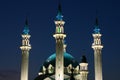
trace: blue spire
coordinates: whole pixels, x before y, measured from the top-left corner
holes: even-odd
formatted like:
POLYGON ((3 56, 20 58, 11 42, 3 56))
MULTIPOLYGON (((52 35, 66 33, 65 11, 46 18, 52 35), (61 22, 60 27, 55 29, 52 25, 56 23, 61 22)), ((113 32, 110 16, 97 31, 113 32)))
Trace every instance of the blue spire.
POLYGON ((28 20, 26 18, 25 24, 24 31, 23 29, 23 34, 29 34, 29 29, 28 24, 28 20))
POLYGON ((100 29, 98 23, 98 18, 96 18, 95 26, 94 33, 96 34, 100 33, 100 29))
POLYGON ((59 2, 58 9, 58 13, 56 17, 56 19, 60 21, 61 19, 62 21, 63 16, 62 15, 61 4, 59 2))

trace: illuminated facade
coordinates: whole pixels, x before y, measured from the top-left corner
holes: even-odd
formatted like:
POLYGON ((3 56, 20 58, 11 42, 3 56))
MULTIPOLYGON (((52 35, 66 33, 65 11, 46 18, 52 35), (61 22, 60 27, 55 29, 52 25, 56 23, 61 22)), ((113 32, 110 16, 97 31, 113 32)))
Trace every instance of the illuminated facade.
MULTIPOLYGON (((56 25, 55 34, 53 36, 55 39, 56 45, 56 49, 55 53, 54 53, 50 56, 48 58, 42 65, 39 72, 38 71, 38 76, 33 80, 88 80, 88 72, 89 74, 88 67, 88 63, 86 57, 83 55, 80 62, 77 62, 73 56, 68 53, 67 53, 66 49, 67 45, 66 46, 65 42, 66 35, 64 29, 65 20, 64 22, 61 9, 61 5, 59 4, 58 8, 58 12, 55 21, 55 27, 56 25)), ((96 18, 96 23, 93 35, 94 40, 92 46, 92 47, 94 51, 94 55, 95 73, 95 80, 102 80, 102 63, 101 54, 103 46, 101 44, 101 37, 100 30, 98 26, 98 21, 96 18)), ((21 74, 21 80, 28 80, 28 72, 29 54, 29 50, 31 49, 31 45, 29 43, 29 37, 30 39, 28 24, 26 20, 26 24, 22 35, 23 40, 22 41, 22 46, 20 48, 22 51, 22 57, 21 74)))
POLYGON ((63 80, 64 78, 64 64, 63 66, 64 60, 64 55, 63 57, 64 51, 64 39, 66 36, 64 33, 64 23, 65 23, 62 19, 63 15, 62 17, 61 8, 61 6, 59 5, 58 13, 56 17, 57 20, 55 21, 56 29, 55 34, 53 36, 56 40, 56 62, 54 63, 56 63, 55 67, 56 65, 55 70, 55 79, 58 80, 63 80))
POLYGON ((103 46, 101 43, 101 38, 102 34, 101 36, 100 31, 98 24, 98 20, 96 17, 96 23, 93 35, 94 41, 92 45, 92 47, 94 51, 94 63, 95 67, 94 65, 95 69, 95 80, 102 80, 102 51, 101 53, 103 46))
POLYGON ((22 52, 22 57, 21 70, 21 79, 19 80, 28 80, 28 73, 29 59, 29 51, 31 48, 31 46, 29 42, 31 42, 29 40, 30 38, 28 24, 27 19, 25 25, 22 36, 22 46, 20 48, 22 52))
POLYGON ((68 53, 67 53, 66 49, 67 45, 65 44, 65 40, 64 40, 66 36, 64 29, 65 20, 64 22, 61 9, 60 3, 58 7, 58 11, 55 21, 56 28, 55 30, 55 34, 52 36, 55 38, 56 42, 56 52, 49 57, 43 64, 39 72, 37 78, 36 76, 35 80, 87 80, 88 76, 88 64, 85 56, 82 56, 82 58, 79 64, 78 62, 77 62, 73 56, 68 53))

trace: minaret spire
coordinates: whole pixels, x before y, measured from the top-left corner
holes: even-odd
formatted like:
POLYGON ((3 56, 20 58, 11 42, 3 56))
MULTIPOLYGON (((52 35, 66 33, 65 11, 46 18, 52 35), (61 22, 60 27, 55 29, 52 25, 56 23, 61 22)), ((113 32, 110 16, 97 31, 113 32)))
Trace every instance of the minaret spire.
POLYGON ((20 46, 21 52, 22 50, 22 56, 21 69, 21 79, 19 80, 28 80, 28 74, 29 60, 29 52, 31 48, 30 42, 29 38, 30 40, 31 35, 29 35, 29 33, 28 22, 26 18, 25 25, 22 36, 22 46, 20 46))
POLYGON ((25 26, 23 32, 23 34, 29 34, 29 26, 28 28, 29 24, 28 26, 28 21, 26 17, 25 26))
POLYGON ((59 1, 58 8, 58 12, 56 18, 58 20, 62 20, 63 19, 62 10, 61 3, 59 1))
POLYGON ((98 17, 96 17, 95 26, 98 26, 98 17))
POLYGON ((65 47, 64 43, 64 39, 66 36, 66 34, 64 34, 64 27, 65 21, 64 23, 62 14, 61 10, 62 12, 61 8, 61 4, 59 3, 58 7, 58 11, 55 22, 56 27, 55 34, 53 36, 56 40, 56 59, 55 74, 55 80, 64 80, 64 55, 66 45, 65 47))
POLYGON ((98 10, 96 10, 96 17, 95 24, 94 33, 98 34, 99 32, 100 34, 100 31, 98 19, 98 10))
POLYGON ((102 74, 102 51, 103 45, 101 43, 101 38, 102 34, 100 34, 100 29, 98 23, 98 18, 96 18, 96 22, 94 31, 93 35, 94 41, 92 45, 92 47, 94 51, 94 63, 95 67, 94 65, 95 69, 95 80, 102 80, 103 79, 102 74))
POLYGON ((98 34, 96 33, 100 33, 100 29, 98 23, 98 18, 97 16, 95 22, 95 26, 94 33, 98 34))

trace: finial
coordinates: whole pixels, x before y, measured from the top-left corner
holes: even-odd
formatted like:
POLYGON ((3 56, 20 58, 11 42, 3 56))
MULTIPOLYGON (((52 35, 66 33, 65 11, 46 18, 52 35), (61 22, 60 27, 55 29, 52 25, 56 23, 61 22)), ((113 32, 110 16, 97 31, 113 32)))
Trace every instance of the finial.
POLYGON ((28 21, 26 17, 25 25, 28 25, 28 21))
POLYGON ((58 8, 58 12, 56 18, 58 20, 62 20, 63 16, 62 15, 62 11, 60 2, 59 0, 58 8))
POLYGON ((83 55, 81 61, 81 63, 87 63, 87 59, 86 59, 85 55, 83 55))
POLYGON ((23 34, 29 34, 29 32, 28 21, 26 17, 25 26, 23 32, 23 34))
POLYGON ((95 23, 95 27, 94 31, 96 34, 100 33, 100 31, 98 23, 98 17, 96 17, 95 23))
POLYGON ((96 18, 95 25, 98 26, 98 9, 96 9, 96 18))
POLYGON ((62 13, 60 12, 62 12, 60 1, 58 7, 58 12, 62 13))
POLYGON ((98 18, 96 16, 96 20, 95 25, 98 26, 98 18))

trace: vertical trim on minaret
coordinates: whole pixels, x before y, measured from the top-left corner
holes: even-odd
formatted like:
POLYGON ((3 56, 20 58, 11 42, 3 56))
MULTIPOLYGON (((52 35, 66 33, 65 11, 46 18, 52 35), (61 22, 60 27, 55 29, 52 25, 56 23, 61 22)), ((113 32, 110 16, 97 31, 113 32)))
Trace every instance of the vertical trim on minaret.
POLYGON ((95 80, 102 80, 103 79, 102 76, 102 51, 103 45, 101 43, 101 38, 102 34, 100 34, 100 30, 98 24, 98 20, 96 17, 96 23, 93 35, 94 41, 92 45, 92 47, 94 51, 94 60, 95 74, 95 80))
POLYGON ((20 48, 22 52, 22 56, 21 69, 21 79, 19 80, 28 80, 28 73, 29 59, 29 51, 31 48, 30 41, 29 40, 31 36, 30 34, 29 36, 29 32, 28 23, 26 19, 25 25, 22 36, 22 46, 20 46, 20 48))
POLYGON ((64 80, 64 39, 66 36, 64 33, 64 28, 63 27, 65 22, 64 22, 62 18, 63 18, 61 11, 61 6, 59 3, 58 10, 58 14, 57 14, 55 22, 56 28, 55 34, 53 36, 56 40, 56 58, 55 73, 55 80, 64 80))

